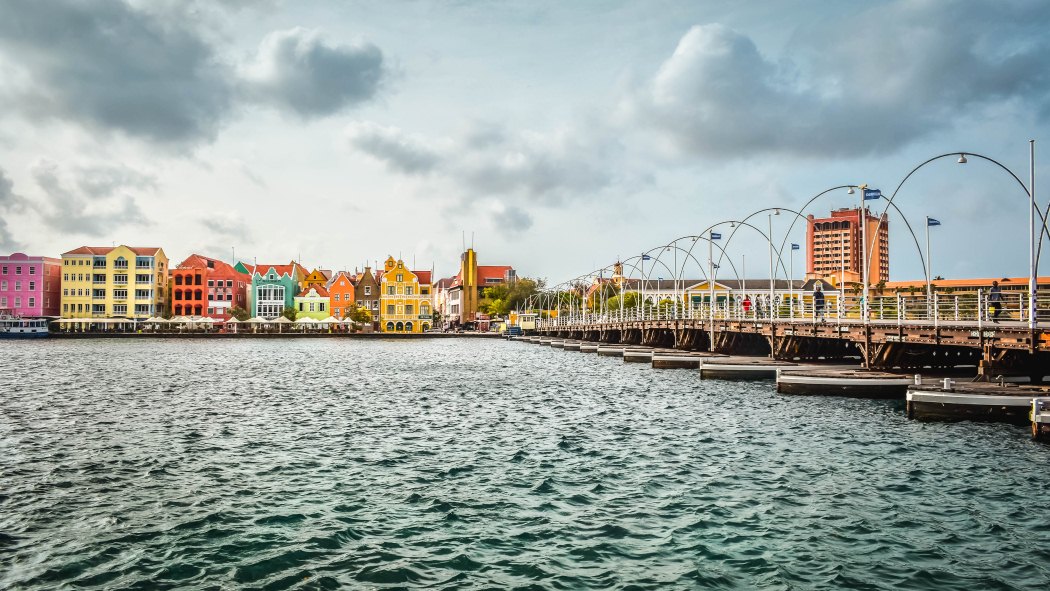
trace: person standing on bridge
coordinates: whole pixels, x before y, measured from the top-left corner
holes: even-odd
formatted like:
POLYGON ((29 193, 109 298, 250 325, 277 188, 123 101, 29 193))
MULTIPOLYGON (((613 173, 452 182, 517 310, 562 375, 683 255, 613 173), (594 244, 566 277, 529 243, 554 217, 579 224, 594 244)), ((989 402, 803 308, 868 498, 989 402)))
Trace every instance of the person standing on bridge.
POLYGON ((991 289, 988 297, 989 307, 993 315, 993 323, 999 323, 998 318, 1002 309, 1002 304, 1003 298, 998 281, 993 281, 991 289))
POLYGON ((822 291, 819 283, 815 285, 815 290, 813 294, 814 308, 814 320, 818 319, 823 323, 825 320, 825 314, 824 310, 825 306, 825 297, 822 291))
POLYGON ((745 318, 749 318, 752 306, 752 302, 750 296, 746 295, 742 303, 743 310, 745 318))

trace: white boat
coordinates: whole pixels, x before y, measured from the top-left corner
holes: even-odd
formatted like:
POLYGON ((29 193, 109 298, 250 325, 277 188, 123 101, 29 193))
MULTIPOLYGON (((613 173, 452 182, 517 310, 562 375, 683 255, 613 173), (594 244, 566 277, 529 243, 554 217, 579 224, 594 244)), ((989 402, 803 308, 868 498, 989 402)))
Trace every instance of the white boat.
POLYGON ((0 339, 17 338, 40 338, 49 336, 48 319, 27 319, 13 316, 4 315, 0 317, 0 339))

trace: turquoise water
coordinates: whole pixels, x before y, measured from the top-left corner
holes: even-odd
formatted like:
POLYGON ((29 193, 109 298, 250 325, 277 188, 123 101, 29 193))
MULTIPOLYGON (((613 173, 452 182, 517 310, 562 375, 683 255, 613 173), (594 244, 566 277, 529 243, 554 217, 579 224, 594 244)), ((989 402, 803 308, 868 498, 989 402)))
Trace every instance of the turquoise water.
POLYGON ((383 341, 317 339, 269 341, 100 340, 0 343, 5 369, 0 376, 0 583, 2 589, 319 589, 383 587, 569 589, 587 588, 818 589, 1050 589, 1050 446, 1030 442, 1027 431, 1003 425, 911 423, 898 403, 776 396, 770 383, 702 382, 694 370, 656 371, 642 364, 526 344, 472 339, 383 341))

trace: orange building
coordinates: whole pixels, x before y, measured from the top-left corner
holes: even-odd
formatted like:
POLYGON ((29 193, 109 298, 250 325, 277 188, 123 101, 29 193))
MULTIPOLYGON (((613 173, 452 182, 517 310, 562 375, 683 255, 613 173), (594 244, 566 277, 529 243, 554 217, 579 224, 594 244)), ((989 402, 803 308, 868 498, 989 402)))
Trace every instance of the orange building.
POLYGON ((303 289, 308 288, 312 286, 324 288, 329 281, 332 275, 331 270, 315 269, 303 279, 301 286, 303 289))
POLYGON ((331 311, 333 316, 339 319, 343 319, 349 315, 353 309, 355 298, 355 278, 346 271, 340 271, 329 282, 327 288, 331 298, 331 311))
MULTIPOLYGON (((806 279, 826 279, 836 286, 844 282, 863 282, 862 261, 862 233, 859 208, 844 208, 832 211, 830 217, 822 218, 807 217, 807 256, 806 279)), ((867 247, 871 247, 874 236, 878 235, 873 252, 869 252, 867 257, 871 264, 868 271, 868 278, 870 285, 889 280, 888 220, 884 214, 881 219, 865 208, 865 215, 867 247)))

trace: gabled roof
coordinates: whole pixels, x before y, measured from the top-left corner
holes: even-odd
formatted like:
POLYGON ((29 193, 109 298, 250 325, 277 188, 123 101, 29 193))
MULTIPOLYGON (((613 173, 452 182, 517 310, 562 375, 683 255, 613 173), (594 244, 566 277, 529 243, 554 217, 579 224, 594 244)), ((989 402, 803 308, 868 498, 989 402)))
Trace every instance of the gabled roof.
POLYGON ((303 266, 296 262, 293 261, 288 264, 282 265, 273 265, 261 264, 256 266, 254 270, 256 274, 263 275, 268 274, 269 270, 273 269, 279 276, 283 275, 294 276, 297 270, 300 275, 304 277, 310 273, 303 266))
POLYGON ((413 270, 412 273, 416 275, 419 285, 430 285, 432 277, 432 271, 417 271, 413 270))
POLYGON ((296 297, 309 297, 309 292, 314 291, 318 297, 326 298, 330 297, 328 290, 323 287, 319 286, 313 283, 312 285, 304 289, 298 293, 296 297))
MULTIPOLYGON (((102 247, 82 246, 78 248, 64 253, 63 256, 70 255, 70 256, 83 255, 103 256, 119 247, 102 247)), ((119 246, 125 246, 138 256, 154 256, 162 249, 158 247, 132 247, 124 245, 119 246)))
POLYGON ((346 271, 339 271, 332 276, 327 283, 326 287, 330 289, 338 281, 340 277, 342 277, 349 281, 350 285, 355 285, 355 277, 346 271))
POLYGON ((447 289, 452 286, 453 282, 455 281, 456 277, 449 277, 441 279, 435 284, 435 288, 439 290, 447 289))

